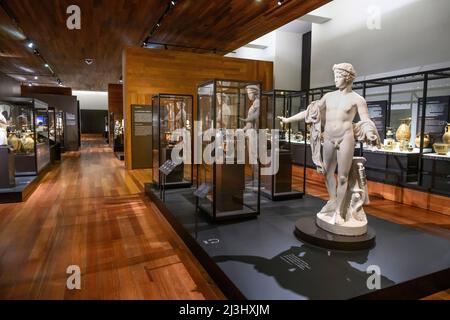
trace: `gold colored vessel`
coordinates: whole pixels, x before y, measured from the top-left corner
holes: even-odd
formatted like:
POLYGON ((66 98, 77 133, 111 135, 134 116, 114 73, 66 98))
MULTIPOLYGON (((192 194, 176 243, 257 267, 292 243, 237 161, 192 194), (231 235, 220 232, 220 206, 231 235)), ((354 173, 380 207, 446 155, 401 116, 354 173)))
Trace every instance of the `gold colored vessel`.
POLYGON ((447 154, 450 150, 450 144, 440 143, 435 143, 433 146, 434 151, 438 154, 441 155, 447 155, 447 154))
POLYGON ((442 139, 443 139, 443 143, 446 144, 450 144, 450 123, 447 123, 447 128, 446 126, 445 132, 442 139))
POLYGON ((396 133, 396 137, 397 141, 401 141, 405 140, 409 141, 411 137, 411 118, 404 118, 406 119, 401 119, 401 124, 397 130, 396 133))

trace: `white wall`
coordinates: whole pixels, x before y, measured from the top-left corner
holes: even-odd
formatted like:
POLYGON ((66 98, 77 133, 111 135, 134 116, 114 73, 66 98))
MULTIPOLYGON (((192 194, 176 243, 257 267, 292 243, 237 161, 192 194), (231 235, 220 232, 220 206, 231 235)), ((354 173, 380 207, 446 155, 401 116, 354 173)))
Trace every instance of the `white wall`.
POLYGON ((420 67, 432 65, 439 66, 448 66, 450 61, 450 0, 336 0, 312 12, 312 14, 328 17, 332 20, 323 24, 313 24, 312 31, 312 51, 311 86, 316 87, 333 84, 331 67, 334 63, 345 62, 351 62, 355 67, 360 79, 366 76, 394 71, 420 67), (380 10, 381 30, 371 30, 366 26, 370 14, 368 10, 372 5, 380 10))
MULTIPOLYGON (((270 61, 274 62, 274 85, 276 89, 293 90, 300 90, 301 84, 301 70, 302 48, 302 37, 303 33, 284 31, 289 30, 296 31, 291 26, 290 30, 286 28, 274 31, 250 43, 253 44, 266 46, 268 48, 262 49, 258 49, 242 47, 225 56, 258 60, 270 61)), ((308 32, 309 27, 305 29, 303 23, 301 31, 308 32)))
POLYGON ((72 95, 77 96, 77 98, 80 102, 80 109, 85 110, 108 110, 108 92, 88 91, 73 91, 72 95))
POLYGON ((275 49, 274 72, 275 89, 294 90, 301 90, 301 75, 302 53, 302 34, 287 32, 276 31, 275 40, 275 49))
POLYGON ((273 62, 275 57, 275 31, 267 34, 262 37, 257 39, 254 41, 250 42, 250 44, 264 46, 268 48, 263 49, 249 48, 245 46, 235 50, 235 51, 226 55, 228 57, 232 57, 250 59, 254 60, 271 61, 273 62))

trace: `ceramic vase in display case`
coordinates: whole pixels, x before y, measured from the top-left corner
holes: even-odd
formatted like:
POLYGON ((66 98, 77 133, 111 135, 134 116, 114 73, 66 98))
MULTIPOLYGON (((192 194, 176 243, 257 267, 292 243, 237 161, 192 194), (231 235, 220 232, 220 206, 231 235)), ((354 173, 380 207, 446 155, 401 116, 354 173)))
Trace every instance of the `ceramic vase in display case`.
POLYGON ((435 143, 433 146, 434 151, 438 154, 441 155, 447 155, 447 154, 450 150, 450 144, 442 143, 435 143))
MULTIPOLYGON (((428 148, 430 146, 430 142, 431 142, 429 134, 425 133, 423 140, 423 148, 428 148)), ((418 148, 420 148, 420 143, 421 135, 419 132, 416 136, 415 141, 415 146, 418 148)))
POLYGON ((16 152, 20 151, 22 145, 21 140, 17 137, 16 133, 11 133, 8 138, 8 143, 12 148, 15 152, 16 152))
POLYGON ((24 136, 21 142, 22 143, 23 151, 26 153, 33 153, 34 151, 34 140, 31 136, 31 134, 28 134, 24 136))
POLYGON ((450 144, 450 123, 447 123, 447 128, 446 126, 445 132, 442 139, 444 144, 450 144))
POLYGON ((401 141, 405 140, 409 141, 411 137, 411 132, 410 128, 411 124, 411 118, 407 118, 405 119, 401 119, 401 124, 399 127, 396 132, 396 137, 397 141, 401 142, 401 141))
POLYGON ((394 134, 391 127, 388 127, 387 130, 386 134, 386 138, 384 142, 384 149, 387 150, 393 150, 394 148, 394 143, 395 141, 393 137, 394 137, 394 134))

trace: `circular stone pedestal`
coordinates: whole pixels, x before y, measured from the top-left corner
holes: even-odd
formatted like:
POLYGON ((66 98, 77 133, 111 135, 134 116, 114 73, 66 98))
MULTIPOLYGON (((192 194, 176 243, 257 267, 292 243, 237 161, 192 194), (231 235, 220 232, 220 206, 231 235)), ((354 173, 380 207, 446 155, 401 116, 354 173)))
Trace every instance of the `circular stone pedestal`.
POLYGON ((367 229, 367 233, 361 236, 345 236, 333 234, 320 228, 316 223, 316 216, 301 217, 296 223, 295 228, 295 235, 301 240, 314 245, 330 249, 350 251, 355 250, 360 250, 369 249, 375 246, 375 242, 376 234, 373 228, 369 226, 367 229))

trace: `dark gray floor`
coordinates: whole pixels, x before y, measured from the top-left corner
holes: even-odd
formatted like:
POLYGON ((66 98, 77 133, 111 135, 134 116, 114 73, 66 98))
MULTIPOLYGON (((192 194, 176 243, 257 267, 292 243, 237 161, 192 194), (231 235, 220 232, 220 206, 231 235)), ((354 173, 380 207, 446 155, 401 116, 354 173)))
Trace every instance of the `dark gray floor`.
MULTIPOLYGON (((200 214, 197 227, 198 236, 197 241, 247 299, 347 299, 357 297, 371 292, 366 285, 370 275, 367 271, 368 266, 378 266, 381 271, 381 287, 385 288, 443 270, 450 268, 450 241, 407 227, 369 216, 369 223, 377 233, 376 247, 370 250, 354 252, 347 252, 328 250, 305 244, 298 240, 293 233, 295 222, 300 216, 316 214, 323 205, 325 201, 307 195, 304 199, 274 202, 261 197, 261 214, 257 219, 217 225, 211 224, 205 216, 200 214)), ((190 189, 166 191, 166 207, 191 234, 195 236, 195 200, 190 189)))

